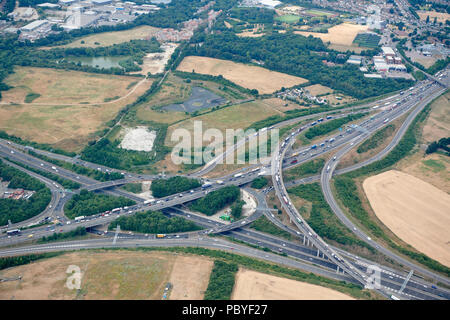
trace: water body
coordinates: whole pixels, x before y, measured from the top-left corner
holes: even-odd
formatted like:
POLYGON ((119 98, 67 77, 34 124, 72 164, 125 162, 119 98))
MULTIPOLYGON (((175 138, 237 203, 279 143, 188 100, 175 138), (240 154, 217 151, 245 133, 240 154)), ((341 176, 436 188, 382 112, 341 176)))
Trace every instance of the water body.
POLYGON ((162 107, 163 110, 171 111, 192 112, 203 109, 210 108, 223 104, 227 101, 227 100, 216 94, 210 91, 200 87, 193 87, 191 93, 190 97, 184 102, 180 104, 173 104, 162 107))
POLYGON ((83 65, 87 65, 98 68, 104 68, 108 69, 109 68, 116 67, 121 68, 118 63, 119 61, 124 60, 128 58, 128 56, 102 56, 100 57, 67 57, 66 60, 70 62, 78 63, 79 62, 83 65))

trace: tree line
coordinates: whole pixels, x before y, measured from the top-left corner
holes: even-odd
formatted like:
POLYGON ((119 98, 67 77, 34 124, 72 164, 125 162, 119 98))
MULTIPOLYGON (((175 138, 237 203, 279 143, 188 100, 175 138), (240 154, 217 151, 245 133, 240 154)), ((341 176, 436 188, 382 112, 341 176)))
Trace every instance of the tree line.
POLYGON ((214 260, 214 266, 211 273, 210 278, 207 289, 204 296, 204 300, 229 300, 235 283, 235 275, 238 270, 238 265, 234 263, 228 263, 218 260, 214 260))
POLYGON ((197 188, 201 186, 199 180, 180 176, 176 176, 168 179, 158 179, 153 181, 150 188, 154 197, 159 198, 183 192, 189 190, 197 188))
POLYGON ((328 121, 326 122, 310 128, 305 132, 305 137, 308 139, 312 139, 319 136, 326 134, 335 130, 339 128, 343 125, 347 123, 361 118, 367 115, 369 113, 359 113, 357 114, 351 114, 345 117, 328 121))
POLYGON ((79 192, 79 194, 75 194, 64 206, 64 211, 67 217, 72 218, 72 219, 78 216, 87 216, 96 214, 111 210, 115 208, 134 205, 135 201, 128 199, 124 197, 118 197, 90 192, 84 189, 79 192))
POLYGON ((283 34, 277 33, 272 33, 259 37, 239 37, 230 31, 205 35, 201 46, 197 45, 186 48, 187 54, 192 55, 205 56, 245 63, 250 63, 254 60, 264 61, 264 68, 305 78, 313 84, 318 83, 332 88, 359 99, 375 96, 401 89, 411 85, 412 80, 396 79, 377 79, 365 78, 356 66, 347 64, 330 67, 321 62, 325 59, 322 54, 326 54, 326 60, 339 63, 342 59, 342 55, 338 52, 327 48, 323 43, 321 39, 310 36, 306 37, 289 32, 283 34))
POLYGON ((119 224, 121 230, 133 231, 136 232, 149 234, 185 232, 200 230, 202 228, 192 222, 180 217, 175 217, 169 218, 159 211, 149 211, 145 212, 138 212, 132 216, 120 217, 112 222, 109 227, 109 230, 115 230, 119 224))
POLYGON ((209 216, 213 215, 220 210, 233 203, 240 198, 240 191, 239 187, 233 185, 231 186, 227 186, 209 193, 206 196, 195 201, 189 205, 190 209, 201 212, 209 216))

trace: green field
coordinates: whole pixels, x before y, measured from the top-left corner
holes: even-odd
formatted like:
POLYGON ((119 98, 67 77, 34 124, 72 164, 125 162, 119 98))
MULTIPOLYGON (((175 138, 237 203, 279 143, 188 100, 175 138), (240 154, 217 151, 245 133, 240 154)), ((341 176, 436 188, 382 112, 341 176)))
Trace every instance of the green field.
POLYGON ((333 13, 317 10, 306 10, 308 11, 304 11, 308 14, 319 16, 332 16, 333 14, 333 13))
POLYGON ((276 16, 275 20, 285 23, 297 23, 299 21, 300 17, 296 15, 285 15, 277 17, 276 16))
POLYGON ((355 38, 353 42, 353 43, 358 45, 359 47, 376 48, 377 48, 381 37, 379 35, 370 33, 359 33, 355 38))

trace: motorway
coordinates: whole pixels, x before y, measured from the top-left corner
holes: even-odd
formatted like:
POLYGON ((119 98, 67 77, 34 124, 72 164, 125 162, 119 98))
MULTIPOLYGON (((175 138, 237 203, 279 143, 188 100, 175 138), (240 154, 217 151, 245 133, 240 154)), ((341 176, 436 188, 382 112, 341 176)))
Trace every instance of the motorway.
MULTIPOLYGON (((291 218, 291 219, 303 234, 308 235, 308 239, 331 260, 360 282, 364 284, 366 280, 366 276, 362 273, 355 270, 347 260, 342 258, 338 253, 327 245, 307 224, 292 204, 290 200, 283 182, 283 178, 281 172, 283 168, 282 164, 287 150, 292 146, 295 141, 294 137, 307 127, 306 126, 299 129, 290 136, 285 139, 278 153, 273 157, 272 168, 272 178, 275 191, 281 202, 283 207, 291 218)), ((371 132, 374 132, 401 115, 410 109, 416 103, 408 103, 406 100, 401 103, 390 111, 386 111, 372 118, 370 122, 364 121, 367 124, 365 130, 358 131, 355 137, 350 137, 346 143, 352 141, 347 149, 351 149, 355 141, 364 136, 369 136, 371 132)), ((432 99, 428 96, 434 97, 437 96, 445 90, 434 84, 423 82, 425 85, 420 88, 421 94, 419 101, 423 96, 428 97, 416 108, 416 112, 413 112, 408 119, 414 119, 415 115, 432 99)), ((329 163, 324 169, 325 172, 330 172, 329 163)), ((335 157, 330 161, 336 161, 335 157)))
MULTIPOLYGON (((340 256, 345 254, 334 249, 330 249, 328 245, 324 244, 326 246, 321 248, 322 250, 313 249, 308 245, 301 247, 302 253, 296 252, 282 246, 274 249, 292 256, 299 255, 298 258, 320 265, 323 267, 335 269, 341 274, 339 271, 345 270, 349 274, 355 273, 364 276, 361 272, 361 266, 356 264, 348 263, 343 264, 344 259, 340 256), (327 258, 322 252, 326 252, 327 248, 336 255, 327 258), (303 252, 309 252, 307 257, 303 252), (315 255, 310 254, 312 249, 315 255)), ((41 169, 45 167, 47 171, 54 173, 74 181, 79 182, 89 187, 100 184, 96 181, 85 177, 79 176, 70 171, 59 168, 55 170, 51 168, 54 165, 49 164, 18 151, 14 151, 10 148, 11 144, 9 143, 5 146, 4 141, 0 141, 0 155, 11 158, 15 161, 19 161, 28 165, 41 169)), ((237 224, 221 226, 214 222, 215 227, 210 225, 211 229, 206 233, 214 233, 225 232, 225 234, 230 234, 235 238, 239 240, 251 243, 255 240, 258 246, 258 242, 262 243, 261 238, 266 236, 262 234, 249 236, 248 231, 244 231, 243 227, 253 221, 261 215, 262 211, 257 211, 252 217, 240 222, 242 225, 237 224), (243 232, 247 232, 246 236, 243 232)), ((200 189, 184 193, 180 196, 176 195, 159 200, 160 202, 153 205, 151 210, 159 210, 175 206, 198 198, 204 196, 205 191, 200 189)), ((115 215, 103 216, 99 215, 89 217, 84 221, 77 224, 68 224, 61 226, 60 231, 68 231, 80 225, 87 227, 92 227, 101 224, 109 223, 119 215, 115 215)), ((257 171, 251 171, 237 178, 231 175, 224 178, 224 185, 228 185, 232 184, 239 185, 245 185, 259 175, 257 171)), ((346 137, 332 147, 330 146, 326 152, 343 145, 353 139, 359 135, 364 133, 364 130, 355 130, 346 137)), ((131 207, 120 215, 132 214, 136 211, 150 209, 144 204, 142 198, 136 206, 131 207)), ((303 240, 307 239, 308 243, 314 244, 317 248, 317 238, 308 236, 310 231, 303 230, 304 233, 303 240)), ((41 235, 47 235, 53 230, 45 230, 43 227, 30 231, 35 233, 36 237, 41 235)), ((438 297, 435 295, 428 296, 426 295, 421 297, 419 293, 415 293, 410 296, 418 299, 422 298, 427 299, 438 297)), ((265 242, 265 247, 272 245, 279 239, 273 238, 269 243, 265 242)), ((130 180, 124 179, 124 181, 129 181, 143 178, 129 175, 130 180)), ((9 245, 14 244, 11 239, 0 239, 9 245)), ((224 186, 222 185, 214 185, 210 190, 215 190, 224 186)), ((394 99, 398 99, 398 94, 394 98, 390 96, 389 100, 393 103, 394 99)), ((437 295, 447 297, 445 290, 444 293, 441 292, 437 295)), ((410 290, 407 283, 404 293, 407 294, 406 290, 410 290)), ((290 165, 283 166, 278 163, 280 169, 286 167, 290 165)), ((300 159, 303 163, 310 155, 304 159, 300 159)), ((47 153, 46 156, 53 156, 53 154, 47 153)), ((103 166, 102 170, 110 170, 103 166)), ((301 157, 299 151, 296 157, 301 157)), ((293 123, 299 119, 292 119, 293 123)), ((114 193, 114 189, 107 192, 114 193)), ((285 147, 283 154, 288 150, 285 147)), ((262 202, 259 196, 258 203, 262 202)), ((175 208, 170 210, 181 211, 175 208)), ((402 276, 396 275, 400 280, 402 276)), ((397 290, 391 286, 386 287, 397 290)), ((399 107, 395 110, 403 109, 399 107)), ((285 247, 288 243, 283 243, 285 247)), ((319 116, 319 113, 313 116, 319 116)), ((371 123, 366 120, 365 123, 371 123)), ((383 117, 389 115, 387 113, 383 117)), ((299 231, 296 231, 297 236, 299 231)), ((349 278, 347 274, 347 281, 349 278)))

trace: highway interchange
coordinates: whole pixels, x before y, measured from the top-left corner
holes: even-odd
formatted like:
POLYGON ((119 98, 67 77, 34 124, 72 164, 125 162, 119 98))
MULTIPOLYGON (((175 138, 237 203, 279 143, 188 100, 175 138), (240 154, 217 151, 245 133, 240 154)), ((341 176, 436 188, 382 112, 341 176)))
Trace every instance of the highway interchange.
MULTIPOLYGON (((59 232, 66 232, 80 226, 91 228, 109 223, 119 216, 130 215, 142 210, 162 210, 165 214, 182 216, 206 228, 200 232, 174 235, 164 239, 157 239, 152 235, 140 235, 120 234, 112 244, 109 232, 99 239, 41 245, 27 245, 23 247, 0 250, 0 256, 6 256, 40 252, 116 246, 132 247, 139 246, 198 246, 223 249, 338 279, 365 285, 367 276, 367 266, 373 263, 328 245, 306 223, 289 200, 286 188, 299 183, 306 183, 320 179, 326 200, 340 220, 359 237, 384 254, 426 276, 449 286, 449 280, 394 254, 373 241, 344 215, 330 192, 329 186, 332 175, 351 171, 380 159, 395 147, 412 121, 428 102, 445 91, 444 87, 428 80, 418 83, 412 90, 367 105, 339 110, 341 112, 372 109, 378 103, 379 109, 396 103, 396 107, 379 112, 348 131, 336 136, 326 138, 326 146, 313 149, 309 146, 292 151, 293 138, 312 124, 305 125, 293 131, 279 150, 273 153, 271 165, 247 168, 239 171, 244 174, 236 178, 234 173, 221 178, 222 184, 215 183, 208 192, 230 185, 244 186, 264 172, 271 174, 275 191, 286 212, 290 215, 298 229, 294 230, 284 225, 271 213, 265 202, 265 191, 258 193, 251 191, 258 204, 256 212, 249 217, 228 225, 185 210, 178 206, 204 196, 206 191, 200 188, 163 198, 150 205, 136 196, 115 187, 125 183, 155 179, 161 177, 140 175, 124 172, 121 180, 102 183, 31 156, 26 152, 25 147, 0 139, 0 156, 36 169, 48 171, 81 184, 83 188, 128 197, 138 203, 117 214, 91 216, 80 222, 71 221, 64 216, 63 205, 72 196, 59 185, 48 179, 8 162, 44 182, 52 190, 52 201, 47 210, 32 219, 8 227, 13 228, 36 223, 46 216, 57 217, 61 224, 53 227, 45 226, 24 230, 23 235, 19 237, 0 236, 0 246, 16 245, 29 240, 28 236, 33 234, 33 239, 59 232), (342 156, 376 131, 407 112, 411 112, 391 143, 380 153, 374 157, 351 167, 335 171, 336 166, 342 156), (306 178, 285 184, 283 182, 282 171, 334 150, 340 150, 325 165, 321 175, 306 178), (248 225, 263 214, 270 220, 300 239, 299 243, 284 240, 249 229, 248 225), (255 249, 220 238, 206 236, 211 233, 221 233, 231 238, 274 251, 278 254, 255 249), (328 142, 334 137, 333 143, 328 142)), ((406 272, 381 266, 381 287, 379 292, 389 298, 393 294, 404 299, 450 299, 450 293, 445 289, 436 287, 415 274, 405 284, 406 272)), ((122 172, 77 159, 38 150, 33 150, 48 157, 84 166, 105 172, 122 172)), ((322 113, 289 120, 272 127, 277 128, 326 115, 322 113)), ((200 176, 210 172, 224 155, 220 155, 193 175, 200 176)), ((247 138, 235 144, 235 148, 246 142, 247 138)), ((445 80, 448 84, 448 74, 445 80)))

